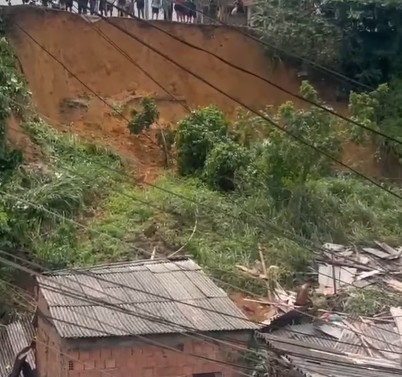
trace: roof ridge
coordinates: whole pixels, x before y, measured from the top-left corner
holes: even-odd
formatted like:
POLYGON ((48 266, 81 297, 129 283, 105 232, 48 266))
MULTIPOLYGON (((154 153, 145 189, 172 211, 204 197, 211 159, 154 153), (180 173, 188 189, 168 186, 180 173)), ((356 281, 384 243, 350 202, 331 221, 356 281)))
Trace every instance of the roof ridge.
MULTIPOLYGON (((216 296, 207 298, 203 297, 204 298, 183 299, 179 301, 171 299, 164 299, 148 301, 142 301, 140 302, 136 301, 133 302, 115 303, 104 301, 108 304, 121 307, 128 305, 135 305, 159 303, 167 303, 178 304, 191 302, 198 301, 203 301, 207 299, 209 300, 227 298, 229 297, 226 294, 221 296, 216 296)), ((59 304, 48 304, 49 307, 56 308, 60 308, 71 307, 75 308, 90 307, 104 306, 104 302, 100 302, 96 304, 94 303, 82 305, 75 305, 67 304, 63 305, 59 304)), ((84 299, 81 300, 84 301, 84 299)))
POLYGON ((67 268, 57 270, 47 271, 42 274, 47 276, 68 275, 73 275, 75 271, 93 271, 99 269, 110 267, 122 267, 134 265, 135 266, 140 266, 152 264, 164 264, 177 262, 184 261, 191 261, 198 266, 198 264, 187 256, 176 256, 178 257, 164 258, 149 259, 145 259, 126 261, 109 263, 99 264, 99 265, 83 267, 67 268))

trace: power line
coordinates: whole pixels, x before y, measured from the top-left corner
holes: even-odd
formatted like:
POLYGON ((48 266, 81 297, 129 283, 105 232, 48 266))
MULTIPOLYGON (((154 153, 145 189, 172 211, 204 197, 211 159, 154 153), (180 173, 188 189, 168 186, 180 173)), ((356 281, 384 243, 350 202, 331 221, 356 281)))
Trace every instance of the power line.
POLYGON ((279 128, 280 128, 280 127, 279 126, 279 128))
MULTIPOLYGON (((52 212, 29 201, 25 201, 25 203, 41 210, 43 210, 48 213, 53 214, 57 217, 61 219, 66 220, 66 218, 56 213, 52 212)), ((292 237, 282 233, 279 234, 292 241, 297 243, 304 248, 313 252, 313 253, 317 253, 314 249, 308 248, 304 243, 300 243, 300 241, 296 240, 292 237)), ((167 211, 146 201, 143 201, 131 195, 124 194, 128 197, 147 205, 157 208, 165 212, 167 211)), ((85 229, 92 230, 87 227, 79 223, 73 221, 71 222, 85 229)), ((140 252, 148 256, 151 254, 143 249, 139 249, 140 252)), ((127 243, 122 240, 118 238, 114 237, 118 242, 127 243)), ((76 173, 72 171, 64 167, 68 172, 76 173)), ((12 196, 14 200, 18 200, 17 196, 12 196)), ((86 177, 77 173, 77 175, 86 178, 86 177)), ((97 232, 100 234, 104 234, 110 236, 105 233, 97 232)), ((10 194, 3 193, 7 196, 10 196, 10 194)), ((130 243, 130 247, 134 247, 131 245, 130 243)), ((322 250, 328 252, 328 250, 322 250)), ((351 283, 350 285, 354 286, 351 283)), ((269 223, 266 224, 270 225, 269 223)))
MULTIPOLYGON (((99 300, 103 306, 110 306, 114 307, 117 311, 127 312, 127 311, 120 307, 103 301, 98 298, 89 295, 83 296, 75 292, 71 293, 49 286, 51 291, 63 292, 65 296, 76 298, 78 297, 80 298, 82 297, 84 301, 99 304, 99 300)), ((0 261, 6 264, 12 265, 36 276, 40 275, 33 271, 12 262, 6 260, 0 257, 0 261)), ((50 318, 53 320, 74 325, 75 326, 81 328, 103 332, 104 331, 80 325, 53 317, 50 318)), ((133 311, 128 311, 133 316, 143 318, 137 314, 133 314, 133 311)), ((286 344, 291 344, 293 343, 282 340, 277 341, 286 344)), ((308 345, 301 347, 304 348, 313 349, 315 348, 308 345)), ((317 360, 326 361, 326 359, 311 357, 317 360)), ((102 322, 97 318, 89 317, 99 322, 102 322)), ((103 323, 110 327, 116 327, 107 323, 103 323)), ((155 342, 157 346, 161 346, 161 343, 155 342)), ((293 354, 297 355, 299 354, 293 352, 289 352, 289 354, 293 354)), ((189 353, 189 355, 197 357, 199 356, 189 353)), ((390 370, 387 368, 379 368, 382 370, 390 370)), ((213 359, 205 358, 209 361, 214 361, 213 359)), ((229 345, 231 348, 234 344, 230 343, 229 345)), ((61 286, 64 285, 60 283, 55 283, 61 286)), ((108 333, 108 335, 116 335, 112 333, 108 333)), ((175 323, 173 323, 175 326, 180 325, 175 323)), ((216 342, 217 341, 215 338, 211 338, 216 342)), ((125 330, 127 329, 118 328, 121 330, 125 330)), ((45 286, 48 286, 48 285, 40 283, 45 286)), ((70 291, 71 289, 69 286, 68 288, 70 291)), ((134 336, 141 337, 133 334, 134 336)), ((392 368, 391 371, 395 371, 392 368)), ((244 349, 243 347, 240 349, 244 349)), ((218 342, 222 343, 221 341, 218 342)), ((302 356, 301 354, 298 355, 302 356)))
MULTIPOLYGON (((132 17, 142 23, 144 23, 177 41, 189 47, 207 54, 215 58, 231 67, 236 69, 241 72, 245 73, 262 81, 291 96, 316 107, 347 122, 383 137, 400 145, 402 145, 402 141, 396 138, 367 126, 353 119, 347 117, 315 101, 311 100, 291 91, 272 81, 256 73, 241 67, 218 55, 204 48, 182 39, 149 21, 138 17, 124 9, 116 5, 113 5, 117 10, 131 16, 132 17)), ((97 15, 108 23, 117 27, 117 25, 106 17, 98 13, 97 15)))
MULTIPOLYGON (((74 325, 76 327, 99 331, 98 330, 90 327, 80 325, 64 320, 58 319, 54 317, 50 317, 51 319, 59 322, 74 325)), ((88 317, 110 327, 125 331, 126 329, 119 327, 114 326, 99 320, 100 319, 89 316, 88 317)), ((288 345, 293 345, 292 342, 281 339, 275 339, 275 341, 288 345)), ((391 372, 395 372, 395 369, 391 368, 383 367, 377 367, 373 369, 386 370, 391 372)), ((311 356, 312 359, 320 361, 327 361, 327 358, 322 358, 315 356, 311 356)), ((305 356, 305 355, 292 351, 286 352, 291 355, 300 356, 305 356)), ((226 365, 235 366, 241 367, 242 366, 230 363, 218 362, 226 365)), ((315 349, 309 345, 299 346, 302 348, 315 349)), ((336 361, 335 363, 338 365, 348 365, 347 363, 336 361)), ((164 345, 158 342, 153 343, 163 349, 164 345)), ((364 370, 368 369, 372 369, 372 367, 364 366, 359 366, 364 370)), ((196 355, 189 353, 185 353, 191 356, 197 357, 200 355, 196 355)), ((215 361, 215 360, 203 357, 201 357, 209 361, 215 361)), ((101 332, 109 333, 107 335, 114 335, 116 334, 106 332, 102 330, 101 332)), ((244 369, 255 370, 252 368, 242 368, 244 369)), ((229 344, 230 347, 234 346, 234 344, 229 344)), ((244 346, 239 349, 244 350, 244 346)), ((253 354, 254 353, 258 354, 254 350, 253 354)), ((323 349, 316 349, 321 351, 323 349)), ((183 351, 176 350, 177 351, 181 352, 183 351)), ((339 354, 343 354, 340 351, 339 354)), ((242 373, 243 374, 247 376, 246 374, 242 373)))
MULTIPOLYGON (((95 278, 106 283, 111 284, 137 292, 150 295, 159 299, 175 302, 188 306, 224 316, 249 322, 260 326, 265 324, 261 322, 255 321, 213 309, 207 308, 194 304, 162 295, 146 291, 147 290, 135 288, 124 284, 118 283, 98 276, 95 278)), ((28 261, 28 260, 9 253, 3 250, 0 250, 0 254, 6 255, 9 257, 17 259, 43 270, 43 266, 34 262, 28 261)), ((70 271, 80 275, 94 277, 91 273, 77 269, 79 270, 70 271)), ((112 298, 115 299, 114 297, 85 284, 82 285, 112 298)), ((314 319, 316 319, 316 317, 310 314, 295 308, 294 311, 298 312, 304 315, 309 316, 314 319)), ((380 329, 399 336, 398 333, 379 327, 380 329)), ((374 339, 378 341, 378 339, 368 335, 364 336, 374 339)), ((343 343, 353 345, 353 343, 343 342, 339 341, 338 343, 343 343)), ((385 341, 380 341, 389 346, 391 344, 385 341)), ((67 280, 71 280, 71 279, 63 275, 67 280)), ((187 326, 181 325, 184 328, 189 329, 187 326)), ((63 286, 60 282, 55 284, 63 286)), ((188 271, 182 268, 181 271, 188 271)), ((389 352, 387 349, 382 351, 389 352)), ((363 335, 362 333, 358 332, 356 333, 363 335)), ((243 289, 237 287, 239 290, 243 289)), ((161 319, 165 322, 167 320, 161 319)), ((220 279, 214 279, 218 281, 220 279)), ((143 311, 145 309, 139 309, 143 311)), ((378 327, 377 325, 372 327, 378 327)), ((190 330, 194 330, 191 327, 190 330)), ((222 280, 221 282, 225 284, 222 280)))
MULTIPOLYGON (((384 191, 397 198, 402 200, 402 196, 384 186, 373 179, 367 176, 350 166, 344 163, 325 151, 309 143, 301 137, 280 126, 280 125, 267 116, 258 112, 215 86, 204 79, 197 74, 190 71, 186 68, 155 48, 143 41, 133 34, 128 32, 124 29, 117 25, 114 25, 120 30, 148 48, 166 59, 180 68, 227 97, 236 103, 265 120, 273 126, 286 134, 300 143, 327 157, 328 159, 353 172, 354 174, 367 181, 384 191)), ((13 23, 30 39, 57 62, 84 86, 90 90, 99 98, 104 102, 108 103, 84 83, 75 75, 59 60, 35 39, 16 22, 13 23)), ((156 143, 151 139, 154 144, 156 143)))

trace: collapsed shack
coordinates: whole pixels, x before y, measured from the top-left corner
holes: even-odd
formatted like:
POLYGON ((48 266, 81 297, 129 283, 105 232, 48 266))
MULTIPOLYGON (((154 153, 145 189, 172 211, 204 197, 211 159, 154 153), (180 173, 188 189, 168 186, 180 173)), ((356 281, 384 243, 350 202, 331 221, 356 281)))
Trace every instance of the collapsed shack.
POLYGON ((370 377, 402 375, 402 336, 398 329, 402 309, 392 307, 391 311, 395 317, 392 321, 365 321, 353 320, 349 317, 337 315, 325 316, 312 322, 310 317, 290 316, 291 311, 287 313, 288 321, 284 321, 283 316, 279 316, 257 332, 257 337, 265 346, 266 357, 265 376, 286 377, 303 377, 307 376, 316 377, 346 377, 359 376, 370 377))
MULTIPOLYGON (((262 299, 257 302, 275 307, 277 315, 266 321, 264 326, 256 332, 256 336, 264 351, 263 363, 256 370, 255 375, 261 376, 290 377, 350 377, 355 376, 370 377, 402 375, 402 308, 384 306, 381 312, 372 317, 355 316, 341 312, 300 305, 299 299, 305 283, 296 294, 285 290, 277 284, 272 284, 269 274, 270 267, 266 267, 262 257, 253 269, 238 265, 237 268, 255 279, 263 279, 267 284, 267 299, 262 299)), ((336 297, 347 296, 354 290, 359 291, 367 287, 371 287, 388 296, 397 298, 402 291, 402 248, 394 248, 384 243, 376 242, 376 247, 366 247, 346 246, 328 243, 323 245, 324 252, 317 257, 318 284, 314 286, 315 293, 322 297, 336 297)), ((399 300, 395 300, 394 305, 398 305, 399 300)))
POLYGON ((325 295, 333 294, 346 287, 354 287, 359 289, 371 286, 375 286, 382 289, 387 289, 389 292, 402 293, 402 247, 394 248, 384 243, 376 242, 377 247, 368 247, 346 246, 337 244, 327 243, 323 245, 324 252, 322 256, 322 261, 318 266, 319 278, 319 292, 325 295))

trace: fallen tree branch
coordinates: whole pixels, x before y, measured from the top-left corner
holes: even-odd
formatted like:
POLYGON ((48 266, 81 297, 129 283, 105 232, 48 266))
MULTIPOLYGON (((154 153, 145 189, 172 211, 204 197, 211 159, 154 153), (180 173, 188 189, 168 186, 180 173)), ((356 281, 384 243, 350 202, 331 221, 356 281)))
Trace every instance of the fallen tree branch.
POLYGON ((177 250, 168 256, 168 258, 172 258, 173 257, 181 251, 183 250, 186 245, 190 242, 193 237, 195 233, 197 228, 198 218, 198 208, 197 206, 196 211, 195 222, 192 233, 191 234, 188 240, 177 250))

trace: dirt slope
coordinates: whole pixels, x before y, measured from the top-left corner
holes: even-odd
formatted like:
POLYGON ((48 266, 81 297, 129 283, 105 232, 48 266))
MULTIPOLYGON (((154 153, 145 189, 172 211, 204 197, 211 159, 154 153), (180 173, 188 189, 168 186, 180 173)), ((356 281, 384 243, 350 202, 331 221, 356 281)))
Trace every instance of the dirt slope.
MULTIPOLYGON (((15 21, 56 57, 81 80, 116 109, 122 109, 127 117, 143 95, 151 94, 157 99, 163 121, 169 122, 178 120, 185 113, 180 103, 185 103, 191 107, 215 104, 229 114, 234 114, 237 104, 134 40, 103 20, 91 23, 78 16, 64 12, 25 7, 13 7, 5 10, 10 14, 11 29, 8 36, 15 49, 32 91, 34 101, 39 111, 53 126, 74 132, 81 136, 106 144, 128 158, 137 159, 138 169, 144 173, 146 179, 160 164, 162 156, 158 148, 147 139, 129 135, 125 121, 68 73, 64 68, 13 25, 15 21), (99 29, 104 33, 178 99, 174 101, 125 57, 98 34, 99 29)), ((260 80, 239 71, 205 53, 197 51, 173 39, 148 25, 141 24, 134 20, 113 18, 114 22, 166 54, 221 89, 254 108, 261 108, 268 104, 279 104, 292 98, 260 80)), ((210 50, 242 67, 266 77, 288 89, 297 92, 300 85, 294 70, 273 64, 265 55, 261 45, 228 28, 222 27, 158 22, 159 26, 187 41, 210 50)))

